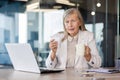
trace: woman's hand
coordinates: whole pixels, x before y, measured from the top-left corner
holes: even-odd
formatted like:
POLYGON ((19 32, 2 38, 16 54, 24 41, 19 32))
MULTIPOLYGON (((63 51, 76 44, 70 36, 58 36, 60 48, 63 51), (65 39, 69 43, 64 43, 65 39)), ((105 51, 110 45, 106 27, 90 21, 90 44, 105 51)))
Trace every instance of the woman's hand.
POLYGON ((87 46, 85 46, 85 52, 84 56, 88 62, 89 60, 90 62, 91 56, 91 52, 90 54, 91 51, 89 47, 87 46))
POLYGON ((58 42, 53 39, 50 41, 49 47, 52 51, 51 57, 52 61, 53 61, 56 56, 56 52, 58 47, 58 42))
POLYGON ((53 39, 50 41, 49 47, 52 51, 52 52, 56 53, 58 44, 58 42, 53 39))

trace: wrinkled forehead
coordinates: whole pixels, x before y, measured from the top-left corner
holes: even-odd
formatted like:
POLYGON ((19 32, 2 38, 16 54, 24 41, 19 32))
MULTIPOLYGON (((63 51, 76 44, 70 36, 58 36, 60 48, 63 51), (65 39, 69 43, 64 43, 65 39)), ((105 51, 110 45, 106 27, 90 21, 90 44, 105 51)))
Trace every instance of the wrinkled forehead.
POLYGON ((64 20, 64 21, 69 20, 74 20, 72 19, 76 20, 79 20, 78 15, 76 14, 70 14, 66 16, 64 20))
POLYGON ((73 10, 71 11, 69 11, 64 14, 64 20, 68 17, 72 15, 73 15, 80 19, 79 17, 79 13, 77 11, 73 10))

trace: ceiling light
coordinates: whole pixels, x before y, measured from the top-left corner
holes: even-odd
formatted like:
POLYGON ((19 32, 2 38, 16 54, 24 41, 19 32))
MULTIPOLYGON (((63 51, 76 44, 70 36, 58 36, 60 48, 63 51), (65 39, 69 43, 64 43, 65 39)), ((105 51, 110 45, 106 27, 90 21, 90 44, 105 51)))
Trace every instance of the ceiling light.
POLYGON ((91 15, 95 15, 95 11, 93 11, 92 10, 91 15))
POLYGON ((39 2, 34 2, 36 3, 28 4, 27 6, 27 10, 31 10, 39 7, 39 2))
POLYGON ((98 2, 96 5, 97 7, 101 7, 101 3, 98 2))
POLYGON ((67 0, 56 0, 56 3, 65 4, 66 5, 75 6, 75 4, 73 3, 71 3, 67 0))

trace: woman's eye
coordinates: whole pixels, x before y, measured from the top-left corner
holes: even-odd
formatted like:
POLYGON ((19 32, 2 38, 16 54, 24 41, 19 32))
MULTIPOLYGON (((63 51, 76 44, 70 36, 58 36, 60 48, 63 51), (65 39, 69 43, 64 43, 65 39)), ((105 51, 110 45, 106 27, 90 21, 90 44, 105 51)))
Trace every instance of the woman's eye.
POLYGON ((69 23, 69 21, 64 22, 67 23, 69 23))

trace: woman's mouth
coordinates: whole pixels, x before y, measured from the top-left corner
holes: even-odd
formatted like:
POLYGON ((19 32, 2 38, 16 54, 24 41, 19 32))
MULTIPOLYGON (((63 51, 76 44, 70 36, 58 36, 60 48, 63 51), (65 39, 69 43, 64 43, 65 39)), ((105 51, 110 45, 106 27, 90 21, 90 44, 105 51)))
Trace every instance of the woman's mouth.
POLYGON ((74 28, 68 30, 73 31, 74 31, 74 28))

